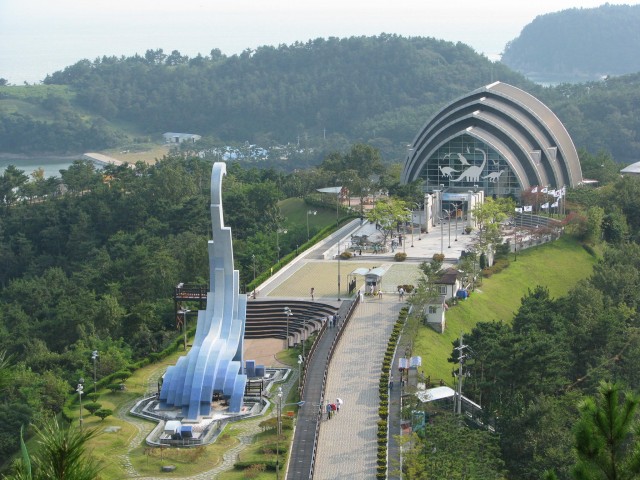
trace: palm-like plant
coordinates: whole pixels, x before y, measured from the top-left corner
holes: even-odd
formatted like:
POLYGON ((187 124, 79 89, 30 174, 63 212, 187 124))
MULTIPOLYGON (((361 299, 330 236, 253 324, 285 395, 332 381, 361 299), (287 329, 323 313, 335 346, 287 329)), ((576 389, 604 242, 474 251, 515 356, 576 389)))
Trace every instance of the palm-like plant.
POLYGON ((97 430, 83 430, 71 425, 61 425, 55 417, 44 421, 41 427, 35 427, 38 445, 37 452, 31 458, 21 438, 22 459, 16 467, 16 471, 12 475, 4 477, 5 480, 96 480, 100 468, 97 462, 87 455, 86 446, 87 442, 97 434, 97 430), (32 472, 32 462, 34 467, 32 472))

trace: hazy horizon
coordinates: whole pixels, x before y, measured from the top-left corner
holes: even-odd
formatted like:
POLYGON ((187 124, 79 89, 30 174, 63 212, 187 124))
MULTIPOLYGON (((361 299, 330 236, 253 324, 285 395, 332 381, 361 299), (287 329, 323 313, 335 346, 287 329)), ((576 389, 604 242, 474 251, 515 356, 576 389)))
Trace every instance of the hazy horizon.
POLYGON ((473 3, 457 0, 434 5, 414 0, 390 2, 380 0, 341 2, 329 0, 320 5, 288 0, 266 3, 255 0, 238 0, 234 3, 211 1, 184 0, 178 3, 165 0, 94 0, 90 2, 79 0, 1 0, 0 5, 0 78, 6 78, 11 84, 38 83, 50 74, 84 59, 92 60, 104 56, 130 56, 161 48, 167 53, 176 50, 186 56, 207 55, 216 47, 228 56, 265 45, 291 44, 317 38, 378 35, 382 33, 429 37, 467 44, 492 60, 497 60, 507 42, 516 38, 524 27, 539 15, 575 7, 591 8, 602 5, 603 1, 581 0, 542 0, 521 5, 515 2, 500 0, 473 3))

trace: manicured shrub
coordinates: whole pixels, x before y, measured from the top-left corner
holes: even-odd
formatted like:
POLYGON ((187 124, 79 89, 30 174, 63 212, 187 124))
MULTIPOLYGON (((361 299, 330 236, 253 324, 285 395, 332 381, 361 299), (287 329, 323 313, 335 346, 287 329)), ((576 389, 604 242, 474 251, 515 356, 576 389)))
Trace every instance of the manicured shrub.
POLYGON ((93 403, 88 403, 82 406, 92 414, 94 414, 103 407, 100 403, 91 402, 93 403))
POLYGON ((407 256, 407 254, 402 252, 396 252, 394 256, 394 260, 397 262, 402 262, 406 260, 407 256))
POLYGON ((109 409, 101 409, 97 411, 94 414, 103 420, 107 417, 112 415, 113 413, 113 411, 109 409))

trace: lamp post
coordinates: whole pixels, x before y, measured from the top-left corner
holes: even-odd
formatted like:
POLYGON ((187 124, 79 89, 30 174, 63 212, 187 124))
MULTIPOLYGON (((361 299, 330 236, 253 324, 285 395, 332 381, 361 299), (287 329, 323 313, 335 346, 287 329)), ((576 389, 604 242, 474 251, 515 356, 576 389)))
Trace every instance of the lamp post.
POLYGON ((280 233, 284 234, 288 233, 286 229, 282 229, 278 228, 276 230, 277 251, 277 257, 278 263, 280 260, 280 254, 279 235, 280 233))
POLYGON ((451 248, 451 212, 452 211, 448 210, 448 235, 449 239, 448 244, 448 248, 451 248))
POLYGON ((279 442, 281 434, 282 428, 281 409, 282 411, 282 395, 283 397, 282 387, 278 387, 277 398, 278 396, 277 417, 277 436, 276 469, 276 479, 279 480, 280 476, 279 475, 279 465, 280 461, 279 454, 279 442))
POLYGON ((414 247, 414 228, 413 215, 413 211, 411 208, 410 212, 410 216, 411 236, 411 247, 414 247))
MULTIPOLYGON (((303 361, 303 355, 298 355, 298 362, 297 362, 299 367, 298 374, 298 389, 299 393, 302 392, 301 378, 301 374, 303 361)), ((304 349, 304 345, 303 343, 303 347, 304 349)))
POLYGON ((77 392, 79 396, 80 412, 79 417, 79 421, 81 432, 83 428, 82 404, 82 395, 84 392, 84 378, 80 378, 77 387, 76 392, 77 392))
POLYGON ((286 327, 286 347, 288 350, 289 346, 289 320, 291 315, 292 317, 292 312, 290 308, 288 307, 284 307, 284 312, 287 318, 286 327))
POLYGON ((277 398, 278 398, 277 409, 277 433, 276 456, 277 454, 276 463, 276 478, 279 480, 279 441, 282 434, 282 408, 288 406, 295 405, 299 407, 303 406, 305 403, 305 401, 300 401, 295 403, 283 404, 282 403, 283 394, 282 387, 278 387, 277 398))
POLYGON ((253 270, 253 279, 255 282, 256 276, 256 258, 255 254, 252 254, 253 270))
POLYGON ((341 296, 341 266, 340 245, 340 239, 338 242, 338 273, 337 280, 338 292, 338 296, 337 300, 341 302, 340 294, 341 296))
POLYGON ((311 240, 310 239, 309 224, 309 215, 317 215, 317 211, 312 210, 308 210, 307 213, 306 219, 307 221, 307 241, 311 240))
POLYGON ((443 248, 443 223, 444 219, 443 212, 443 202, 444 184, 440 184, 439 197, 440 202, 439 209, 439 215, 441 230, 441 252, 440 250, 441 255, 444 255, 443 248))
POLYGON ((458 206, 456 203, 455 208, 455 216, 456 220, 455 233, 455 241, 458 241, 458 206))
POLYGON ((96 366, 97 360, 99 356, 98 350, 94 350, 92 353, 92 357, 94 370, 94 394, 98 395, 97 394, 97 385, 96 366))
POLYGON ((182 315, 183 319, 183 326, 184 346, 184 351, 188 350, 187 349, 187 314, 192 310, 186 309, 182 309, 177 312, 182 315))

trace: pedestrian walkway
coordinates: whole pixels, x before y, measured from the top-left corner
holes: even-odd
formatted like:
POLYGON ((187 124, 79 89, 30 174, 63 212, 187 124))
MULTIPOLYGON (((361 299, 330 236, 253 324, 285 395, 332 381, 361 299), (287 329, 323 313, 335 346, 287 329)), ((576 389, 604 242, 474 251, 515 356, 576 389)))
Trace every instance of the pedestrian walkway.
POLYGON ((333 419, 327 420, 325 415, 321 425, 313 480, 332 479, 375 478, 377 462, 377 428, 379 400, 378 388, 383 358, 391 331, 403 304, 390 298, 382 301, 370 302, 359 305, 345 330, 332 359, 327 380, 325 399, 333 403, 339 397, 344 402, 340 411, 333 419))

